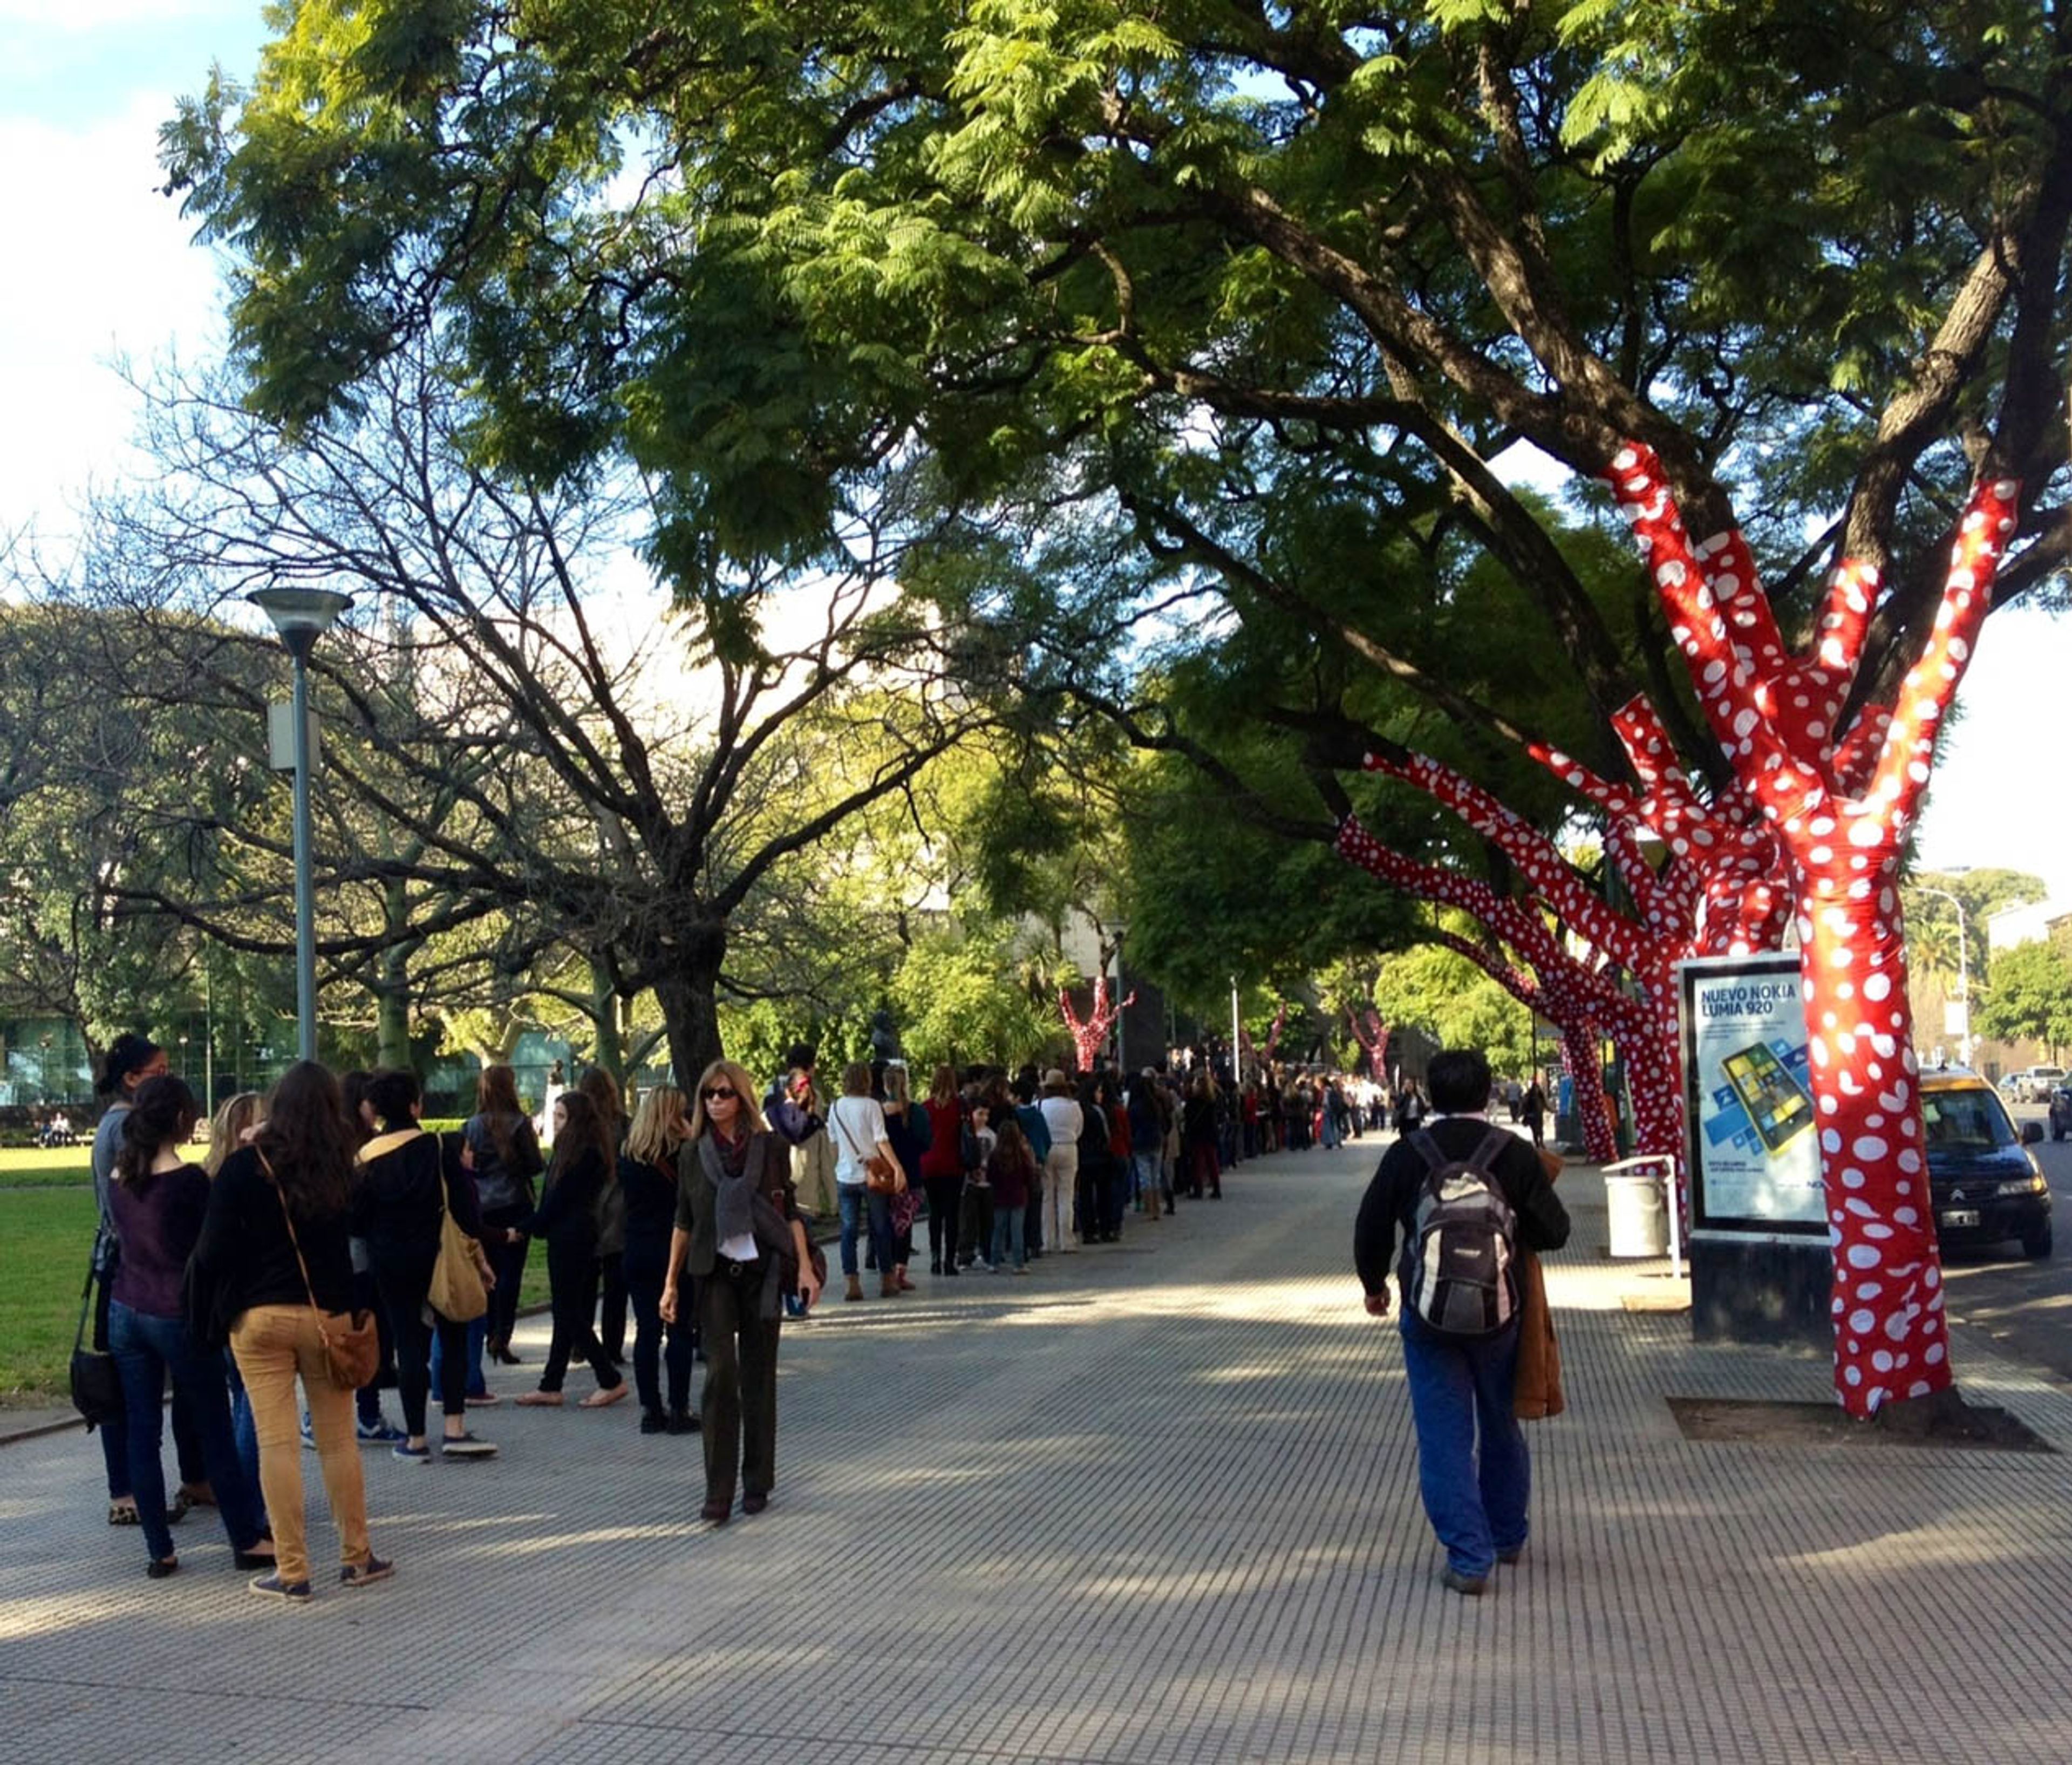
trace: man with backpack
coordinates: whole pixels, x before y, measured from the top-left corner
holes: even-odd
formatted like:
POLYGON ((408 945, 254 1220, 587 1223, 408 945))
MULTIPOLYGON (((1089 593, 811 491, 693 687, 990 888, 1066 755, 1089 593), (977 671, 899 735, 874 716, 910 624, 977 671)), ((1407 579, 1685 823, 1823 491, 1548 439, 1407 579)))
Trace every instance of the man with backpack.
POLYGON ((1382 1319, 1389 1312, 1388 1274, 1394 1261, 1402 1292, 1401 1337, 1419 1450, 1420 1493, 1428 1516, 1447 1554, 1445 1585, 1461 1594, 1481 1595, 1496 1561, 1516 1562, 1529 1533, 1530 1458, 1514 1412, 1519 1288, 1514 1263, 1521 1250, 1558 1250, 1568 1240, 1570 1220, 1537 1156, 1523 1139, 1486 1119, 1492 1081, 1487 1061, 1478 1051, 1448 1050, 1431 1059, 1426 1080, 1435 1119, 1406 1133, 1385 1154, 1363 1199, 1355 1225, 1355 1258, 1369 1314, 1382 1319))

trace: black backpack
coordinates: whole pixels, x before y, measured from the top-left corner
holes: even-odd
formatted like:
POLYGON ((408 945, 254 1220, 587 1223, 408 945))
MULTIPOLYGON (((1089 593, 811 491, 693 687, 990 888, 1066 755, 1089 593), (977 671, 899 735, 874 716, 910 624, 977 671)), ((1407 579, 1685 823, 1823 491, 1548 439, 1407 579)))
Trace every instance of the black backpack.
POLYGON ((1493 1164, 1511 1135, 1503 1128, 1491 1127, 1469 1158, 1449 1158, 1426 1130, 1412 1133, 1409 1142, 1424 1159, 1429 1169, 1417 1197, 1400 1269, 1405 1306, 1438 1334, 1470 1338, 1490 1335, 1514 1321, 1518 1311, 1518 1293, 1514 1273, 1515 1216, 1494 1175, 1493 1164))

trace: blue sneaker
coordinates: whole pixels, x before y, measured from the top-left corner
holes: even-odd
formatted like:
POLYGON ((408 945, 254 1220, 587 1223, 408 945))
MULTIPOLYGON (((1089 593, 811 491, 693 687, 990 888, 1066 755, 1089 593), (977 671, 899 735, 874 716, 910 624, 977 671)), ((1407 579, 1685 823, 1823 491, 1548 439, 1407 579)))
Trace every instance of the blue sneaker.
POLYGON ((359 1422, 356 1431, 358 1441, 363 1445, 393 1445, 407 1440, 408 1437, 405 1430, 391 1424, 384 1416, 380 1416, 373 1423, 359 1422))
POLYGON ((306 1603, 310 1599, 312 1592, 310 1582, 307 1579, 288 1582, 276 1571, 253 1580, 248 1584, 252 1593, 263 1596, 280 1598, 293 1603, 306 1603))
POLYGON ((392 1446, 393 1456, 400 1460, 419 1463, 429 1463, 430 1457, 430 1445, 421 1445, 413 1447, 408 1444, 407 1436, 392 1446))

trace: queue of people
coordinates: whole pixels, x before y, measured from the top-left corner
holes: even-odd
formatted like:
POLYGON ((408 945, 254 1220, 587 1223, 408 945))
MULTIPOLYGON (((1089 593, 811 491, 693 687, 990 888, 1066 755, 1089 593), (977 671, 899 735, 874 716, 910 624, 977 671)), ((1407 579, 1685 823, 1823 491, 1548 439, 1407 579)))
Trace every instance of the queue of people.
POLYGON ((1248 1151, 1242 1093, 1209 1070, 1088 1074, 937 1065, 919 1096, 901 1060, 851 1063, 833 1096, 819 1089, 814 1050, 801 1045, 763 1096, 738 1064, 715 1061, 689 1092, 651 1085, 629 1121, 611 1077, 593 1070, 553 1097, 545 1148, 505 1065, 481 1073, 475 1110, 457 1132, 427 1132, 416 1077, 401 1070, 335 1076, 314 1062, 292 1066, 266 1098, 244 1092, 218 1111, 203 1165, 184 1162, 199 1107, 158 1046, 132 1035, 110 1048, 95 1167, 102 1196, 98 1339, 116 1356, 125 1414, 103 1430, 113 1523, 139 1525, 154 1579, 179 1570, 170 1528, 194 1502, 213 1505, 254 1592, 292 1602, 312 1598, 316 1582, 303 1520, 302 1451, 313 1451, 339 1539, 339 1586, 364 1590, 395 1573, 372 1544, 360 1450, 384 1446, 404 1462, 483 1462, 500 1450, 471 1426, 471 1411, 497 1404, 484 1364, 516 1366, 516 1309, 531 1240, 545 1240, 553 1327, 536 1384, 518 1404, 558 1409, 573 1361, 594 1381, 577 1408, 604 1409, 636 1395, 641 1432, 701 1437, 707 1521, 764 1512, 775 1496, 777 1360, 783 1321, 810 1316, 829 1275, 799 1191, 803 1174, 836 1228, 845 1302, 915 1291, 916 1233, 925 1232, 931 1279, 985 1273, 1026 1277, 1036 1261, 1120 1240, 1130 1218, 1168 1221, 1182 1199, 1219 1199, 1226 1172, 1248 1151), (181 1479, 170 1497, 162 1465, 162 1393, 170 1381, 181 1479), (397 1393, 400 1423, 383 1412, 385 1389, 397 1393))

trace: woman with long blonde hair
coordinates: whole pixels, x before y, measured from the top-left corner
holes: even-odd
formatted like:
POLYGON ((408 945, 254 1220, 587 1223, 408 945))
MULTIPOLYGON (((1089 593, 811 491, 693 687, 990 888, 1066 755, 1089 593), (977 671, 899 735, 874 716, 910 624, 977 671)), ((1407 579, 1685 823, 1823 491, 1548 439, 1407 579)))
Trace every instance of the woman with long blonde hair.
POLYGON ((700 1331, 708 1365, 701 1408, 707 1491, 701 1516, 722 1524, 730 1515, 738 1473, 746 1515, 767 1508, 775 1480, 776 1365, 783 1293, 795 1290, 809 1308, 820 1289, 791 1180, 788 1145, 766 1130, 751 1078, 740 1065, 722 1059, 709 1064, 699 1080, 688 1138, 678 1154, 678 1208, 660 1310, 664 1321, 680 1315, 680 1283, 686 1273, 697 1282, 700 1331))
POLYGON ((697 1296, 694 1289, 684 1316, 665 1322, 660 1313, 678 1201, 677 1154, 689 1135, 687 1097, 672 1085, 651 1086, 638 1106, 618 1162, 618 1178, 624 1206, 623 1278, 636 1323, 632 1360, 643 1434, 697 1432, 700 1420, 689 1410, 689 1393, 696 1337, 697 1296), (668 1407, 664 1409, 661 1375, 666 1364, 668 1407))

